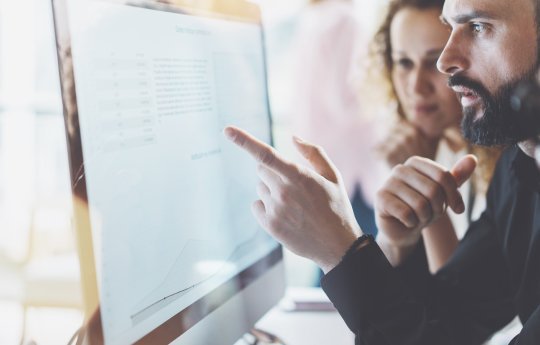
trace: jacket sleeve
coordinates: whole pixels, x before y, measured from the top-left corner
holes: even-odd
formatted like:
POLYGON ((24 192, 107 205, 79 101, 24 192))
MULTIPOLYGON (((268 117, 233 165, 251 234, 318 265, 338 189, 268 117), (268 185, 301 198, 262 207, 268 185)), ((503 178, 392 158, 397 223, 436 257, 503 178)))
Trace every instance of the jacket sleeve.
POLYGON ((495 228, 485 212, 478 221, 472 224, 466 236, 447 265, 435 275, 429 274, 422 243, 403 265, 397 268, 392 267, 376 243, 372 243, 343 261, 322 279, 322 287, 356 336, 356 344, 369 345, 475 345, 483 343, 489 336, 509 322, 515 315, 509 273, 497 237, 492 232, 495 228))

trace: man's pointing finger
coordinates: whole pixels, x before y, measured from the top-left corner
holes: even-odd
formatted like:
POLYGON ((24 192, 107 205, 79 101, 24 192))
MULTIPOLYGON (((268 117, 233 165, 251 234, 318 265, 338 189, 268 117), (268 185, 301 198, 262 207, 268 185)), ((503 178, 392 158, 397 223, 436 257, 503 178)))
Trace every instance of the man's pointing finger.
POLYGON ((241 129, 233 126, 227 126, 224 130, 225 136, 234 143, 246 151, 258 162, 286 178, 291 177, 297 170, 294 165, 289 162, 278 153, 275 149, 254 137, 252 135, 241 129))

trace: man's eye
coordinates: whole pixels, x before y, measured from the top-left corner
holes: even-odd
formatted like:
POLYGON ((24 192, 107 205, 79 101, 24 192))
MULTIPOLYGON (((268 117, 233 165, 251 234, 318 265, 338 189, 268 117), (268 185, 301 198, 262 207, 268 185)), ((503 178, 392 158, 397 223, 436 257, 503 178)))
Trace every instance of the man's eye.
POLYGON ((486 29, 486 27, 484 24, 478 23, 471 23, 471 31, 472 29, 473 33, 478 34, 484 33, 486 29))

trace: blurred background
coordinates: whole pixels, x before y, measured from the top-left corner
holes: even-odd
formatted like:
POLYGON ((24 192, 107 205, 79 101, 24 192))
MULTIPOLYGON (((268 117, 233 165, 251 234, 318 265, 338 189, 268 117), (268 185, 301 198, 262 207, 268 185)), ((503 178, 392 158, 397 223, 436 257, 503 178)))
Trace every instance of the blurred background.
MULTIPOLYGON (((0 344, 36 343, 41 344, 66 344, 83 320, 78 265, 73 231, 71 227, 71 200, 68 165, 50 0, 0 0, 0 344)), ((291 115, 295 69, 294 57, 295 35, 308 5, 308 0, 260 0, 266 31, 269 71, 270 97, 273 116, 276 146, 290 156, 291 115)), ((316 283, 318 271, 311 263, 286 252, 288 284, 292 286, 310 286, 316 283)), ((382 7, 386 1, 374 0, 363 0, 357 2, 354 14, 367 38, 373 33, 382 7)))

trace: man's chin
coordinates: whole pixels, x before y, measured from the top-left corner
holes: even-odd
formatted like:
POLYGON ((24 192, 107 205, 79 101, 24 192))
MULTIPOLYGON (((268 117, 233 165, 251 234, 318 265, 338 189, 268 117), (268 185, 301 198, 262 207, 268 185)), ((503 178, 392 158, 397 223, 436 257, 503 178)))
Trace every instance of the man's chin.
POLYGON ((481 105, 474 105, 476 106, 471 106, 463 107, 463 116, 467 116, 471 118, 473 123, 478 121, 482 119, 484 117, 485 113, 485 108, 481 105))
POLYGON ((461 127, 463 137, 472 144, 484 146, 495 146, 501 144, 500 129, 492 123, 490 123, 488 116, 485 112, 479 110, 472 107, 466 107, 463 112, 463 117, 461 127))

